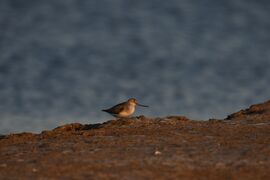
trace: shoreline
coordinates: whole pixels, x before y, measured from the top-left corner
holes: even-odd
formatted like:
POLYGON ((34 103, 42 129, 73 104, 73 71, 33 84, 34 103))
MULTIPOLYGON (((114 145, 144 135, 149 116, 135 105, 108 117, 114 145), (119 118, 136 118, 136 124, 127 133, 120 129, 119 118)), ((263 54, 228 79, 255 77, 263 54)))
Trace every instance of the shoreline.
POLYGON ((0 136, 0 179, 184 179, 270 179, 270 145, 270 101, 267 102, 251 106, 247 109, 239 111, 230 115, 224 120, 214 119, 203 121, 191 120, 183 116, 170 116, 163 118, 152 118, 141 116, 136 118, 112 120, 103 123, 91 124, 84 124, 76 123, 60 126, 52 130, 47 130, 37 134, 33 133, 21 133, 0 136))

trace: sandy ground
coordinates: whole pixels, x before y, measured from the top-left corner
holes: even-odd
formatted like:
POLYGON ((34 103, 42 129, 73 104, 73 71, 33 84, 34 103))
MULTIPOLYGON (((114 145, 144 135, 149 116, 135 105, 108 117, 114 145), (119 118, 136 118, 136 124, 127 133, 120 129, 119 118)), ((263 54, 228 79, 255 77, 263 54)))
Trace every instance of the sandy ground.
POLYGON ((142 116, 136 118, 112 120, 102 124, 91 124, 87 125, 77 124, 70 124, 62 126, 50 131, 45 131, 39 134, 25 133, 6 135, 0 136, 0 179, 238 179, 270 179, 270 101, 260 104, 254 105, 249 108, 230 115, 225 120, 193 121, 181 116, 174 116, 163 118, 150 118, 142 116))

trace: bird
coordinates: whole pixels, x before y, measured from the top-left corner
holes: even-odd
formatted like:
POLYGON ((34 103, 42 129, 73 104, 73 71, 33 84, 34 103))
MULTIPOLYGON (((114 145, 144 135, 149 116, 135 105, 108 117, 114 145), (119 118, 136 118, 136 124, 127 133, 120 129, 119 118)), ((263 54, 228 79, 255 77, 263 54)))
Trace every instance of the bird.
POLYGON ((135 112, 135 108, 138 104, 138 106, 146 107, 150 107, 148 106, 137 103, 139 102, 134 98, 130 98, 125 102, 123 102, 112 107, 108 109, 103 109, 102 111, 106 112, 117 118, 125 118, 129 117, 135 112))

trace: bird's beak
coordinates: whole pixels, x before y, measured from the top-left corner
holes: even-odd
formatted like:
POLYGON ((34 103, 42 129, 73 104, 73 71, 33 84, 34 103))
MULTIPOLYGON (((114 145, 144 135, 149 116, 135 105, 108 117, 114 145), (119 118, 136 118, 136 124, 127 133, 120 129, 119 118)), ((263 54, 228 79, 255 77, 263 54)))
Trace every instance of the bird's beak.
POLYGON ((137 103, 135 103, 139 106, 146 107, 150 107, 148 106, 144 105, 137 103))

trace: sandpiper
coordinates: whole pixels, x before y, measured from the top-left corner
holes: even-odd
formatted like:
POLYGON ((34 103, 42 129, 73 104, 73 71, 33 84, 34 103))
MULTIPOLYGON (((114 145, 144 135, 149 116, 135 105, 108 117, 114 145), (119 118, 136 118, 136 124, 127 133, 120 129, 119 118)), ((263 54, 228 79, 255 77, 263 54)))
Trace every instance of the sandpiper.
POLYGON ((124 102, 123 102, 112 107, 108 109, 102 110, 110 114, 115 117, 120 118, 125 118, 129 117, 134 113, 136 105, 144 107, 148 107, 148 106, 140 104, 139 104, 135 98, 131 98, 124 102))

